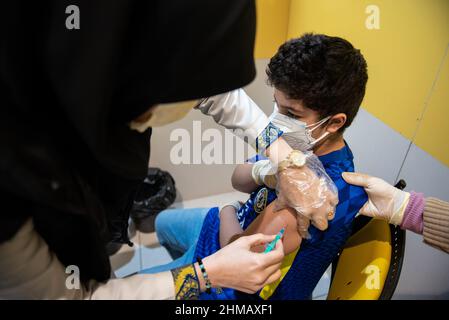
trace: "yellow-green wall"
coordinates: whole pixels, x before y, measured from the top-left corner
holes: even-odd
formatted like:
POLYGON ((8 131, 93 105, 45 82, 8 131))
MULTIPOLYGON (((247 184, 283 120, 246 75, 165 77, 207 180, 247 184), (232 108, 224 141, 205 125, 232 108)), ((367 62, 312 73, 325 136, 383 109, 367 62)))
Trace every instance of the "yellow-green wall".
POLYGON ((256 58, 272 56, 281 42, 308 32, 312 32, 344 37, 361 50, 368 62, 369 78, 366 96, 362 105, 365 109, 410 140, 445 164, 449 166, 449 148, 446 141, 449 137, 449 125, 445 124, 449 116, 449 57, 444 58, 449 42, 449 0, 299 0, 283 1, 259 0, 257 4, 259 21, 256 58), (370 14, 365 11, 369 5, 377 5, 380 11, 380 30, 369 30, 364 24, 370 14), (287 22, 286 34, 284 27, 287 22))
POLYGON ((428 107, 424 110, 423 119, 416 134, 415 144, 425 150, 444 163, 449 166, 449 80, 449 56, 446 56, 443 63, 439 77, 436 79, 433 91, 429 98, 428 107))
POLYGON ((281 44, 285 42, 287 37, 290 12, 290 0, 256 0, 257 18, 257 30, 256 34, 255 57, 258 59, 267 59, 274 55, 281 44))

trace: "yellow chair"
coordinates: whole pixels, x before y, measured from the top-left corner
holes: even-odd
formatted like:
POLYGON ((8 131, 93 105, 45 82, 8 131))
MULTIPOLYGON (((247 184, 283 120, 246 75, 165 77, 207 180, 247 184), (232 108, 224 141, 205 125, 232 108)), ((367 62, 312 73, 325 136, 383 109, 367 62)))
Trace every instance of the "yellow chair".
MULTIPOLYGON (((405 246, 405 231, 384 221, 371 219, 363 216, 359 216, 355 220, 353 235, 348 240, 344 247, 337 258, 332 265, 332 278, 330 288, 327 300, 387 300, 391 298, 396 288, 399 279, 403 261, 405 246)), ((401 189, 405 187, 405 183, 402 179, 397 186, 401 189)))

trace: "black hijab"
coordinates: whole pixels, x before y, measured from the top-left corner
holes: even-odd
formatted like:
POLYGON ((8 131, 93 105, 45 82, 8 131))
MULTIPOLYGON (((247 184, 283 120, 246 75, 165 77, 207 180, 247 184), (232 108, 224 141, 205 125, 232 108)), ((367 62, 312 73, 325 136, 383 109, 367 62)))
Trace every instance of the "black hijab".
POLYGON ((105 245, 109 240, 127 242, 126 230, 130 207, 137 188, 145 176, 149 159, 151 130, 141 134, 128 128, 127 123, 155 104, 205 97, 247 85, 255 76, 253 53, 255 30, 255 6, 252 0, 156 0, 150 1, 116 0, 58 0, 33 2, 17 0, 3 3, 0 12, 0 196, 2 207, 0 214, 0 242, 10 239, 28 217, 33 217, 36 228, 65 265, 79 265, 82 279, 107 280, 111 271, 105 245), (80 30, 66 29, 66 8, 76 4, 80 10, 80 30))

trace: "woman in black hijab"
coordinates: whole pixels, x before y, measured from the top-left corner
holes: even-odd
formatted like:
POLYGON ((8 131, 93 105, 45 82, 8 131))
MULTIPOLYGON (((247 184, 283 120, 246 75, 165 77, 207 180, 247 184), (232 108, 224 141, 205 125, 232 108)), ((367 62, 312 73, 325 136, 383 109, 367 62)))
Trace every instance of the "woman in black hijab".
POLYGON ((127 224, 131 204, 137 188, 145 176, 149 157, 151 128, 142 133, 130 129, 129 123, 154 105, 203 98, 244 86, 255 77, 253 50, 255 27, 255 3, 249 0, 141 1, 119 0, 60 0, 33 2, 16 0, 3 4, 0 14, 0 183, 2 208, 0 218, 0 298, 195 298, 208 280, 215 286, 227 286, 252 293, 280 276, 279 268, 283 255, 281 245, 271 254, 263 255, 250 252, 250 245, 270 241, 271 236, 257 236, 242 240, 203 260, 210 279, 203 278, 197 264, 159 275, 136 275, 123 279, 108 280, 111 272, 106 246, 109 241, 128 243, 127 224), (66 285, 65 266, 74 265, 79 268, 82 286, 81 290, 69 290, 66 285), (68 5, 76 5, 80 10, 80 29, 67 29, 65 22, 68 5))
MULTIPOLYGON (((283 257, 282 242, 268 255, 250 252, 252 246, 273 240, 274 236, 254 235, 235 242, 198 263, 157 275, 136 275, 123 279, 109 280, 111 269, 106 247, 109 242, 130 243, 127 235, 129 212, 137 189, 145 177, 150 151, 151 125, 164 123, 161 113, 171 116, 195 102, 203 101, 196 107, 220 124, 236 131, 242 130, 259 152, 269 157, 275 165, 287 158, 289 174, 279 181, 285 205, 295 208, 307 198, 321 197, 317 191, 301 192, 301 184, 317 185, 316 176, 304 165, 305 155, 291 149, 281 137, 282 133, 250 99, 237 89, 249 83, 255 76, 253 55, 255 32, 255 6, 253 0, 158 0, 145 2, 130 0, 51 0, 31 3, 18 0, 1 5, 0 17, 0 195, 3 206, 0 215, 0 298, 193 298, 211 286, 224 286, 247 292, 254 292, 280 277, 279 267, 283 257), (78 269, 82 287, 70 291, 65 270, 78 269), (79 8, 80 28, 67 28, 68 8, 79 8)), ((298 214, 298 229, 303 230, 310 220, 322 230, 327 228, 327 219, 332 218, 333 202, 330 196, 320 207, 298 214)))

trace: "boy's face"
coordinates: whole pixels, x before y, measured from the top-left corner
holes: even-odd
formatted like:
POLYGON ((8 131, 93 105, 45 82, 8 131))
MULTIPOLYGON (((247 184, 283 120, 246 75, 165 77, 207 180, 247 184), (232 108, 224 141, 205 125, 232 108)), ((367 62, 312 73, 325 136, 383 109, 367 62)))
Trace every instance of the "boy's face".
MULTIPOLYGON (((296 120, 301 121, 309 125, 314 124, 321 120, 318 112, 309 108, 305 107, 300 100, 291 99, 283 92, 275 88, 274 93, 274 99, 278 107, 280 113, 296 119, 296 120)), ((326 130, 326 125, 323 125, 313 131, 312 136, 316 138, 322 135, 326 130)))

